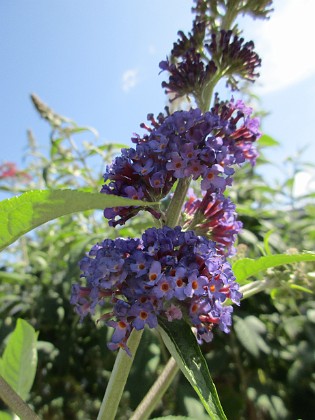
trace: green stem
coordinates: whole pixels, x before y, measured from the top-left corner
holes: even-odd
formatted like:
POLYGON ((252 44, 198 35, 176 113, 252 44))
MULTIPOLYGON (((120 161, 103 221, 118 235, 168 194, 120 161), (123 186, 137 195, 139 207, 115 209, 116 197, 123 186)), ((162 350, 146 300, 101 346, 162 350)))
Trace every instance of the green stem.
MULTIPOLYGON (((242 300, 246 299, 258 293, 266 290, 271 287, 272 287, 271 282, 270 280, 262 280, 260 281, 255 281, 240 287, 239 291, 243 294, 242 300)), ((229 299, 228 299, 222 304, 225 306, 231 305, 234 303, 229 299)))
POLYGON ((242 300, 247 299, 247 298, 260 292, 265 290, 270 287, 270 281, 266 280, 263 280, 259 281, 255 281, 241 287, 240 288, 240 292, 244 294, 242 300))
POLYGON ((223 76, 224 76, 219 68, 217 70, 217 75, 212 78, 203 88, 199 97, 199 95, 195 97, 197 104, 197 105, 201 110, 202 112, 206 112, 208 111, 210 107, 214 89, 217 84, 223 76))
POLYGON ((221 29, 228 30, 232 29, 233 22, 234 22, 240 11, 237 4, 233 5, 233 6, 226 8, 225 13, 225 14, 222 18, 221 25, 221 29))
POLYGON ((22 419, 33 420, 39 420, 39 418, 33 411, 21 398, 3 378, 4 377, 0 376, 0 397, 9 408, 18 416, 22 419))
POLYGON ((172 356, 157 379, 135 411, 130 420, 147 420, 152 412, 153 412, 157 404, 158 404, 172 382, 179 370, 177 363, 172 356))
POLYGON ((133 329, 127 343, 128 346, 132 355, 131 358, 121 347, 116 358, 113 370, 110 377, 97 419, 98 420, 114 420, 125 385, 141 338, 143 330, 138 331, 133 329))
POLYGON ((178 225, 182 207, 186 198, 187 192, 190 184, 191 178, 185 178, 179 179, 174 195, 171 201, 167 210, 166 217, 166 225, 173 228, 178 225))

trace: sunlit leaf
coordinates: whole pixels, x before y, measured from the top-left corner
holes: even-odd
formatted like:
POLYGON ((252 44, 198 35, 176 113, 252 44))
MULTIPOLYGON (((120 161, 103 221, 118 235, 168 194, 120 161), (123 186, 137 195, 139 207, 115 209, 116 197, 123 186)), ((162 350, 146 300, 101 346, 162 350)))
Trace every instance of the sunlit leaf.
POLYGON ((273 230, 268 231, 265 236, 264 239, 264 249, 267 255, 271 255, 271 251, 269 243, 269 239, 272 234, 275 230, 276 229, 271 229, 273 230))
POLYGON ((33 190, 12 198, 0 202, 0 251, 12 243, 24 234, 45 223, 58 217, 72 213, 95 209, 103 209, 108 207, 152 205, 157 203, 150 203, 116 196, 97 193, 91 193, 74 190, 33 190))
POLYGON ((187 379, 195 390, 211 419, 221 420, 226 419, 216 389, 209 372, 207 364, 203 356, 195 337, 190 328, 184 321, 177 321, 169 322, 159 319, 159 331, 166 346, 171 354, 174 358, 187 379))
POLYGON ((268 395, 263 393, 257 397, 257 404, 265 413, 269 413, 270 414, 269 418, 276 419, 285 419, 289 418, 289 414, 286 407, 284 403, 280 397, 276 395, 268 395))
POLYGON ((247 351, 257 358, 259 357, 261 350, 263 353, 270 354, 270 348, 264 340, 261 335, 266 332, 266 328, 262 321, 261 321, 256 317, 251 315, 244 318, 239 317, 235 315, 234 318, 234 329, 239 340, 247 351))
POLYGON ((279 142, 272 137, 266 134, 265 134, 261 136, 259 140, 259 146, 262 147, 266 147, 279 146, 280 144, 279 142))
POLYGON ((32 326, 22 319, 18 319, 15 330, 13 332, 10 336, 6 345, 3 356, 0 360, 0 374, 8 383, 20 396, 24 400, 26 399, 32 386, 36 372, 37 362, 37 354, 36 345, 38 333, 34 329, 32 326))
POLYGON ((75 127, 73 128, 68 128, 66 129, 69 134, 74 134, 86 132, 90 132, 96 137, 100 136, 99 135, 98 132, 95 128, 91 127, 75 127))
POLYGON ((309 253, 303 253, 301 254, 277 254, 261 257, 255 260, 248 258, 239 259, 233 264, 232 268, 237 280, 240 284, 245 284, 247 279, 252 276, 258 274, 259 272, 267 270, 269 268, 283 265, 288 264, 311 261, 315 261, 315 254, 309 253))
POLYGON ((290 288, 293 289, 301 291, 306 293, 313 294, 313 291, 305 287, 295 284, 290 284, 290 288))
POLYGON ((12 420, 12 415, 6 412, 2 411, 0 411, 0 419, 3 420, 12 420))

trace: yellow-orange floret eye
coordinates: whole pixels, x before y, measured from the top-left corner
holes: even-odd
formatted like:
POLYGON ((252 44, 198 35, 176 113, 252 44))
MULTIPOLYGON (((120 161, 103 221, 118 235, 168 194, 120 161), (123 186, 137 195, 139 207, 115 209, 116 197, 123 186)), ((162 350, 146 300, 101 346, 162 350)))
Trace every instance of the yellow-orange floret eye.
POLYGON ((214 174, 212 173, 208 173, 207 175, 207 179, 211 180, 212 179, 214 178, 214 174))
POLYGON ((196 280, 192 282, 192 287, 194 290, 198 289, 198 283, 196 280))
POLYGON ((215 286, 213 285, 210 286, 210 291, 213 293, 215 290, 215 286))
POLYGON ((146 266, 142 263, 141 262, 138 266, 139 270, 143 270, 145 267, 146 266))
POLYGON ((183 281, 180 277, 178 280, 177 278, 176 284, 178 287, 182 287, 183 283, 183 281))
POLYGON ((175 165, 176 168, 181 168, 182 167, 182 163, 181 162, 177 162, 175 165))
POLYGON ((144 311, 141 311, 140 314, 140 318, 143 320, 147 319, 148 315, 148 313, 144 311))
POLYGON ((152 273, 152 275, 151 273, 149 277, 150 281, 155 281, 157 278, 157 274, 156 273, 152 273))
POLYGON ((121 321, 119 321, 118 324, 121 329, 125 329, 127 326, 125 322, 121 321))
POLYGON ((161 285, 161 289, 165 292, 169 290, 169 288, 170 288, 168 283, 164 283, 161 285))
POLYGON ((198 306, 199 305, 196 304, 192 305, 191 310, 192 313, 197 312, 198 308, 198 306))

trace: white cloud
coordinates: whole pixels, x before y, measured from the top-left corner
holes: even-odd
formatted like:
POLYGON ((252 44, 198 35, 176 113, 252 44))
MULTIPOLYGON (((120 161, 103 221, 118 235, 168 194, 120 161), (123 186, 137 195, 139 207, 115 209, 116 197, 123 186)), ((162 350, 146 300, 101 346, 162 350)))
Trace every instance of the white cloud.
POLYGON ((122 78, 122 90, 127 93, 136 86, 139 82, 139 76, 138 78, 139 73, 138 69, 134 68, 132 69, 128 69, 123 73, 122 78))
POLYGON ((298 197, 315 192, 315 171, 311 172, 301 171, 296 174, 294 179, 293 196, 298 197))
POLYGON ((254 21, 249 30, 255 43, 257 52, 262 57, 261 80, 261 93, 265 93, 282 89, 288 86, 299 82, 315 73, 315 55, 314 51, 315 39, 315 0, 277 0, 273 3, 275 9, 271 16, 269 21, 254 21))

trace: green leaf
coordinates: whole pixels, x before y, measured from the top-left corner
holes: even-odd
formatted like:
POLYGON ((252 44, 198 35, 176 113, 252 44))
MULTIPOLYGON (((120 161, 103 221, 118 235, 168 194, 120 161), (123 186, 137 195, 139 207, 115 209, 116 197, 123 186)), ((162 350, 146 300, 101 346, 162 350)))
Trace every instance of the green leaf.
POLYGON ((257 358, 259 357, 261 351, 266 354, 270 354, 270 349, 267 344, 261 336, 262 334, 266 333, 266 328, 262 321, 261 321, 256 317, 251 315, 244 318, 239 317, 234 314, 234 329, 237 336, 239 340, 247 351, 257 358))
POLYGON ((259 146, 262 147, 266 147, 279 146, 280 144, 279 142, 270 136, 266 134, 265 134, 261 136, 259 140, 259 146))
POLYGON ((91 193, 73 190, 33 190, 12 198, 0 202, 0 251, 12 243, 24 234, 45 223, 61 216, 76 212, 95 209, 102 209, 110 207, 123 206, 145 206, 158 204, 129 199, 117 196, 98 193, 91 193))
POLYGON ((255 260, 248 258, 239 259, 232 265, 232 269, 237 280, 241 285, 246 283, 246 280, 250 277, 268 269, 269 268, 289 264, 300 262, 315 261, 315 254, 309 253, 304 253, 300 254, 277 254, 261 257, 255 260))
POLYGON ((305 293, 311 294, 315 293, 313 291, 300 285, 294 284, 290 284, 290 288, 296 290, 301 291, 305 293))
POLYGON ((26 274, 9 272, 0 271, 0 280, 2 284, 6 283, 10 284, 25 283, 25 281, 30 279, 32 277, 28 274, 26 274))
POLYGON ((32 326, 22 319, 18 319, 15 330, 13 332, 10 336, 6 345, 3 356, 0 360, 0 374, 19 395, 24 400, 26 400, 33 383, 36 371, 37 361, 37 354, 36 345, 38 333, 34 329, 32 326))
POLYGON ((0 411, 0 419, 3 420, 12 420, 12 415, 4 411, 0 411))
POLYGON ((271 229, 273 230, 268 231, 265 236, 264 239, 264 247, 267 255, 271 255, 271 251, 269 243, 269 240, 270 236, 274 233, 275 229, 271 229))
POLYGON ((166 346, 171 354, 175 359, 178 365, 196 392, 209 415, 211 419, 221 420, 226 419, 216 389, 209 372, 207 364, 197 343, 196 339, 189 326, 183 321, 176 321, 168 322, 160 317, 158 329, 166 346))
POLYGON ((99 135, 96 129, 92 127, 76 127, 72 128, 66 128, 65 131, 70 134, 73 134, 86 132, 90 132, 96 137, 100 136, 99 135))

